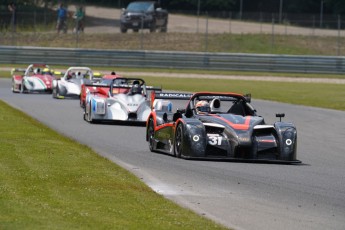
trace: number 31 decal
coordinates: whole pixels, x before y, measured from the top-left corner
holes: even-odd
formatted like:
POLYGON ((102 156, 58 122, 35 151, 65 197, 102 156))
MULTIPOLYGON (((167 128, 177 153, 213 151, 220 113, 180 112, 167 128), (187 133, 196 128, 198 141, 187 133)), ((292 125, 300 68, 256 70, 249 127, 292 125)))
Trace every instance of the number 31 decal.
POLYGON ((221 145, 222 143, 222 136, 208 135, 209 139, 208 143, 211 145, 221 145))

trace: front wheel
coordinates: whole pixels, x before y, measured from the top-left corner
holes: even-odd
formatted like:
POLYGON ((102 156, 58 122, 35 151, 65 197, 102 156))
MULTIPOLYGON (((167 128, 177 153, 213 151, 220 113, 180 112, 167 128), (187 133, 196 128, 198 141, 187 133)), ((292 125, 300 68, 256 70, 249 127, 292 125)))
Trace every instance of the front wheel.
POLYGON ((18 91, 15 91, 15 83, 13 79, 12 82, 12 88, 11 88, 13 93, 18 93, 18 91))
POLYGON ((22 81, 20 89, 22 90, 19 92, 23 93, 27 93, 28 92, 25 86, 24 81, 22 81))
POLYGON ((80 106, 81 108, 85 108, 85 101, 82 100, 82 96, 81 94, 79 98, 80 102, 80 106))
POLYGON ((161 28, 160 32, 165 33, 167 32, 167 26, 168 22, 166 21, 163 27, 161 28))
POLYGON ((53 88, 52 91, 52 97, 58 99, 59 95, 58 85, 55 85, 57 86, 53 88))
POLYGON ((154 133, 154 123, 152 118, 150 118, 147 130, 147 135, 149 147, 150 151, 153 152, 154 150, 153 143, 154 139, 153 141, 154 133))
POLYGON ((152 33, 156 32, 156 24, 157 23, 153 22, 150 28, 150 32, 152 33))
POLYGON ((184 140, 183 131, 183 124, 179 123, 176 129, 175 135, 174 148, 174 155, 180 159, 183 154, 183 138, 184 140))
POLYGON ((126 33, 127 32, 127 28, 125 27, 121 27, 120 29, 121 33, 126 33))
POLYGON ((91 102, 89 106, 85 106, 85 108, 84 119, 90 123, 94 123, 93 122, 91 111, 92 106, 91 104, 91 102))

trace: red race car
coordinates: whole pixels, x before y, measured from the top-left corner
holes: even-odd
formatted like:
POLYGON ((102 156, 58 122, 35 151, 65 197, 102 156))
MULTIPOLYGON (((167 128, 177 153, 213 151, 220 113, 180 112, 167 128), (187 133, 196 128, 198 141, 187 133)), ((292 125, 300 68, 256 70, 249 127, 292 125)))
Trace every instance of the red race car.
POLYGON ((52 82, 55 77, 53 74, 53 72, 48 65, 44 64, 31 64, 25 69, 19 69, 21 68, 12 69, 11 73, 12 75, 12 92, 17 93, 28 93, 39 92, 52 93, 52 82))
MULTIPOLYGON (((85 107, 86 97, 87 93, 96 94, 101 97, 108 97, 110 87, 110 83, 111 85, 113 79, 117 79, 119 80, 114 83, 119 85, 123 84, 126 84, 127 82, 126 78, 123 78, 119 75, 114 72, 110 74, 105 75, 97 81, 92 82, 94 83, 88 84, 83 84, 81 87, 80 101, 80 105, 83 109, 85 107)), ((122 93, 126 93, 130 90, 126 88, 114 88, 113 90, 113 94, 122 93)))

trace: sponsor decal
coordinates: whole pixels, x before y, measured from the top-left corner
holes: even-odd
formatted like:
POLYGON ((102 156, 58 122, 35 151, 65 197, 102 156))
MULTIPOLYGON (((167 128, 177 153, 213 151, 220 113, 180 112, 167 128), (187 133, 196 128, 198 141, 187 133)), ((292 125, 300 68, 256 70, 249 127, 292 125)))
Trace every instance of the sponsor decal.
POLYGON ((221 145, 222 143, 223 137, 218 134, 207 134, 209 141, 207 142, 211 145, 221 145))
POLYGON ((191 97, 191 94, 177 93, 158 93, 157 97, 175 97, 179 98, 178 97, 182 98, 191 97))
POLYGON ((201 140, 200 139, 199 135, 194 135, 193 137, 193 141, 197 142, 197 141, 201 140))
POLYGON ((288 139, 285 141, 286 145, 290 146, 292 144, 292 140, 290 139, 288 139))

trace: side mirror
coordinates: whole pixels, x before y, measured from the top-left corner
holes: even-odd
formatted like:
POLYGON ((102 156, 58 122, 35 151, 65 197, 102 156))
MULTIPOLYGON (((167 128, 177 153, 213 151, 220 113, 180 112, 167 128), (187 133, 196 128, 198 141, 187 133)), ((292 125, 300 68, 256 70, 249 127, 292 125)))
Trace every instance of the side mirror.
POLYGON ((279 117, 281 123, 282 117, 285 117, 285 114, 283 113, 279 113, 275 115, 277 116, 275 117, 279 117))
POLYGON ((182 118, 182 114, 179 112, 177 112, 173 114, 173 122, 175 122, 180 118, 182 118))
POLYGON ((184 109, 179 109, 178 107, 177 112, 177 113, 181 113, 181 114, 185 113, 186 110, 184 109))
POLYGON ((251 103, 251 94, 249 93, 244 95, 243 95, 248 103, 251 103))

